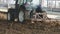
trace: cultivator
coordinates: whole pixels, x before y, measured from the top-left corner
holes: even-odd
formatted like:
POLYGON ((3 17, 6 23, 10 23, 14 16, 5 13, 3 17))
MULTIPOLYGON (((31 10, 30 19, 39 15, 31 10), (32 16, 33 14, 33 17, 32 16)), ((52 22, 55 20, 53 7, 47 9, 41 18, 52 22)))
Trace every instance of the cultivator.
POLYGON ((34 14, 32 19, 31 20, 32 23, 34 23, 34 21, 43 21, 47 19, 47 15, 46 12, 42 12, 44 13, 36 13, 34 14))

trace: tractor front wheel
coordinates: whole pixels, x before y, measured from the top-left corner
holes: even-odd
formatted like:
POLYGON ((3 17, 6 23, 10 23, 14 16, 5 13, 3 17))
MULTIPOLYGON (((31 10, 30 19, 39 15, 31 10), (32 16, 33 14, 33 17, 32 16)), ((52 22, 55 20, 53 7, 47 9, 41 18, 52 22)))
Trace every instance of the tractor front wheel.
POLYGON ((24 13, 25 12, 21 11, 19 13, 19 22, 23 22, 24 20, 24 13))

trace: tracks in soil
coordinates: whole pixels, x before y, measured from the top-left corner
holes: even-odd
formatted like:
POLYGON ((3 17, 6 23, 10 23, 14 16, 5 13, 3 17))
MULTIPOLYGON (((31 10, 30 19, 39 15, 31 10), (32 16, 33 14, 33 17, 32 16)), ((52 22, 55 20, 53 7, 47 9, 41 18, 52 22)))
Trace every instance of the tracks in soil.
POLYGON ((4 21, 0 21, 0 34, 41 34, 39 33, 44 34, 51 34, 55 33, 56 34, 58 33, 59 34, 60 30, 60 29, 57 28, 60 28, 59 26, 55 26, 57 27, 53 26, 50 26, 50 23, 49 25, 43 22, 37 22, 32 24, 31 22, 27 22, 24 24, 22 24, 18 22, 12 22, 4 21), (54 33, 54 31, 55 31, 55 32, 54 33), (52 33, 51 33, 51 32, 52 32, 52 33))

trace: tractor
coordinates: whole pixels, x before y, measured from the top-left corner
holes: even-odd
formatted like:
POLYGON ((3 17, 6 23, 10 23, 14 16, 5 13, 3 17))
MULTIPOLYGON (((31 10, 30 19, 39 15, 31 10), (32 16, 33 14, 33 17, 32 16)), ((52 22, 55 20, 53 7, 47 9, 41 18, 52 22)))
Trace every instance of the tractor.
MULTIPOLYGON (((27 0, 25 1, 23 0, 23 2, 20 0, 20 3, 19 0, 16 0, 15 4, 15 8, 13 9, 14 8, 9 8, 8 11, 8 20, 13 21, 16 19, 18 19, 19 22, 22 22, 28 19, 33 20, 33 15, 37 15, 36 14, 37 12, 40 17, 41 17, 40 19, 40 21, 42 17, 43 19, 43 15, 39 14, 39 13, 43 13, 42 8, 41 10, 41 5, 36 5, 36 8, 32 6, 31 2, 34 0, 27 0), (22 3, 21 4, 21 2, 22 2, 22 3)), ((34 20, 36 20, 35 17, 36 16, 34 16, 34 20)), ((45 16, 46 16, 46 15, 45 14, 45 16)))
MULTIPOLYGON (((43 20, 41 18, 45 19, 43 18, 47 15, 44 15, 47 13, 44 14, 45 11, 42 11, 41 6, 41 4, 39 2, 36 6, 36 4, 34 5, 32 1, 34 0, 15 0, 15 4, 13 5, 16 7, 12 8, 13 7, 8 8, 7 15, 7 20, 12 21, 18 21, 22 23, 23 22, 26 20, 37 21, 38 20, 39 21, 43 20), (43 14, 42 15, 42 13, 43 13, 43 14)), ((41 0, 39 0, 39 1, 40 1, 41 0)))

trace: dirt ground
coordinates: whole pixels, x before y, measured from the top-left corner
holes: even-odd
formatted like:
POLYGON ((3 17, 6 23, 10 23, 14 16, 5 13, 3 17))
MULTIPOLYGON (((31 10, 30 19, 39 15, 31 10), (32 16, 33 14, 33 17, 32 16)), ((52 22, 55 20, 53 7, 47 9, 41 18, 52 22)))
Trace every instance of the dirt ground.
POLYGON ((4 14, 4 15, 0 13, 0 34, 60 34, 60 20, 58 21, 58 20, 55 20, 53 19, 51 20, 50 18, 49 20, 44 20, 45 21, 35 22, 35 23, 31 23, 31 21, 29 20, 24 22, 23 24, 19 22, 11 22, 11 21, 6 21, 6 20, 4 20, 4 18, 6 19, 8 17, 6 17, 7 15, 4 14), (1 17, 1 16, 3 16, 1 17), (5 17, 4 16, 5 16, 5 17), (3 19, 2 19, 3 18, 3 19), (2 19, 2 20, 1 19, 2 19))
POLYGON ((38 22, 32 23, 29 21, 25 21, 24 24, 18 22, 14 22, 2 21, 0 19, 0 34, 60 34, 60 25, 57 23, 55 23, 59 21, 54 22, 54 21, 49 23, 47 22, 41 21, 43 22, 38 22))

